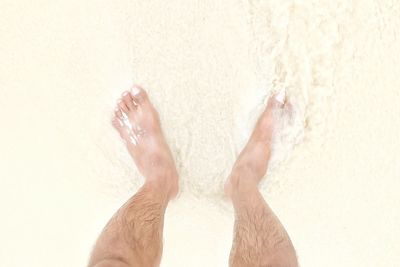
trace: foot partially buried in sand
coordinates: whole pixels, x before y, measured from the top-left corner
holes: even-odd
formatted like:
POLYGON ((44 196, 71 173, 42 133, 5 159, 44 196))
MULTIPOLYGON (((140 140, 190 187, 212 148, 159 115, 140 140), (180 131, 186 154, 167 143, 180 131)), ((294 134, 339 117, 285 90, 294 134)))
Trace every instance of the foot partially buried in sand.
POLYGON ((231 175, 228 178, 225 184, 225 192, 228 197, 230 197, 239 190, 246 190, 257 186, 266 173, 271 151, 271 143, 274 131, 275 123, 273 113, 285 107, 285 94, 277 94, 270 97, 266 108, 259 118, 251 136, 247 144, 240 154, 233 167, 231 175))
POLYGON ((128 150, 141 174, 145 177, 147 183, 155 186, 159 186, 165 189, 169 198, 176 196, 178 189, 178 176, 173 157, 163 135, 158 114, 149 99, 145 90, 138 86, 134 86, 131 91, 124 92, 118 103, 112 123, 115 128, 125 142, 128 150))

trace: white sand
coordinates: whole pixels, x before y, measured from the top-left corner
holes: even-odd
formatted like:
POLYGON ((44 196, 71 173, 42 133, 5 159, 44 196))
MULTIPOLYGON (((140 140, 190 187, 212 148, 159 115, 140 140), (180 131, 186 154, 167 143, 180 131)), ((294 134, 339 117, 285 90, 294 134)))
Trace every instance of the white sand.
POLYGON ((112 213, 137 189, 141 181, 122 144, 109 124, 115 100, 134 81, 146 87, 160 113, 164 128, 176 158, 181 175, 182 196, 171 205, 166 217, 164 266, 226 266, 232 237, 232 213, 221 200, 223 181, 271 92, 285 90, 294 110, 292 119, 283 118, 284 127, 275 144, 270 173, 262 187, 269 202, 291 234, 302 266, 395 267, 400 260, 400 140, 400 4, 399 0, 309 1, 214 0, 194 1, 180 0, 124 1, 19 1, 3 0, 0 4, 0 173, 0 209, 3 214, 0 221, 0 266, 84 266, 95 238, 112 213))

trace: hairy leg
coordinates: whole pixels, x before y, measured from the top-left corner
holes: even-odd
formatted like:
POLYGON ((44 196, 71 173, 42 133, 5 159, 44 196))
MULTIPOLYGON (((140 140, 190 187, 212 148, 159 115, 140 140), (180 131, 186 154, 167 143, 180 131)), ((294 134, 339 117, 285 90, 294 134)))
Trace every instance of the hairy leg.
POLYGON ((234 242, 231 253, 230 264, 235 267, 253 266, 274 267, 291 267, 298 266, 294 249, 289 237, 283 226, 263 198, 258 190, 256 185, 250 186, 244 190, 235 190, 232 194, 232 199, 235 210, 235 233, 234 242))
POLYGON ((129 200, 112 218, 103 231, 98 241, 89 266, 103 267, 110 266, 158 266, 161 260, 162 248, 162 240, 164 213, 168 202, 168 195, 162 187, 157 185, 147 184, 140 189, 138 193, 129 200))
POLYGON ((269 100, 267 108, 261 116, 247 145, 239 156, 227 181, 225 189, 226 193, 232 201, 235 211, 235 231, 233 244, 230 259, 230 266, 237 267, 293 267, 298 266, 297 260, 294 248, 290 239, 285 229, 263 198, 258 189, 258 184, 267 171, 268 163, 270 156, 270 145, 274 128, 274 118, 273 113, 279 109, 284 108, 283 96, 275 96, 269 100))
POLYGON ((161 260, 164 214, 169 200, 176 195, 178 188, 178 176, 172 156, 163 136, 157 113, 149 100, 145 91, 139 87, 134 87, 131 92, 125 92, 118 104, 113 121, 114 126, 127 145, 128 150, 140 172, 145 177, 146 181, 142 188, 112 217, 100 236, 96 244, 89 263, 89 267, 152 267, 159 266, 161 260))

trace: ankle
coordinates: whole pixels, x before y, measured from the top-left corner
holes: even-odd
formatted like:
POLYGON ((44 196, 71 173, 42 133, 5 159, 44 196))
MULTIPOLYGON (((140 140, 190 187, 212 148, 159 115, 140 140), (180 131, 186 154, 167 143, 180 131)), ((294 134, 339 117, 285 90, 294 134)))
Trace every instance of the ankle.
POLYGON ((244 175, 243 174, 239 172, 233 171, 231 175, 229 176, 225 189, 227 195, 232 198, 235 196, 239 195, 243 195, 243 196, 251 194, 258 190, 258 181, 250 176, 244 175))
POLYGON ((245 149, 241 154, 233 167, 232 173, 235 173, 239 175, 257 180, 259 182, 265 175, 267 171, 270 152, 266 153, 264 147, 260 145, 256 145, 245 149))
POLYGON ((174 172, 170 173, 166 173, 162 175, 157 175, 147 179, 144 185, 144 187, 148 188, 156 194, 167 197, 169 199, 175 197, 178 191, 178 175, 174 172))

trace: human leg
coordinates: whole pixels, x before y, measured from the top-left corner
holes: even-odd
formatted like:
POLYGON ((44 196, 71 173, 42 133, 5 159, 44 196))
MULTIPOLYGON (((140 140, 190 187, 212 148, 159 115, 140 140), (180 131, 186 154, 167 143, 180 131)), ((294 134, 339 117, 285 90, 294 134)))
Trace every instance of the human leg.
POLYGON ((162 249, 162 241, 164 214, 169 201, 177 194, 178 186, 178 176, 173 158, 164 138, 162 132, 157 112, 151 104, 145 91, 139 87, 134 87, 131 92, 125 92, 119 102, 113 121, 113 125, 125 142, 128 150, 140 172, 145 178, 145 183, 141 189, 112 217, 100 236, 95 246, 89 263, 89 267, 154 267, 160 264, 162 249))
POLYGON ((235 211, 235 228, 234 239, 230 259, 230 266, 235 267, 294 267, 298 266, 295 250, 287 233, 280 221, 270 208, 262 196, 258 189, 258 184, 267 171, 268 163, 270 156, 270 145, 274 128, 274 123, 273 112, 280 108, 284 107, 284 103, 275 97, 269 100, 267 108, 261 116, 247 145, 239 156, 227 181, 225 189, 226 193, 232 201, 235 211))

